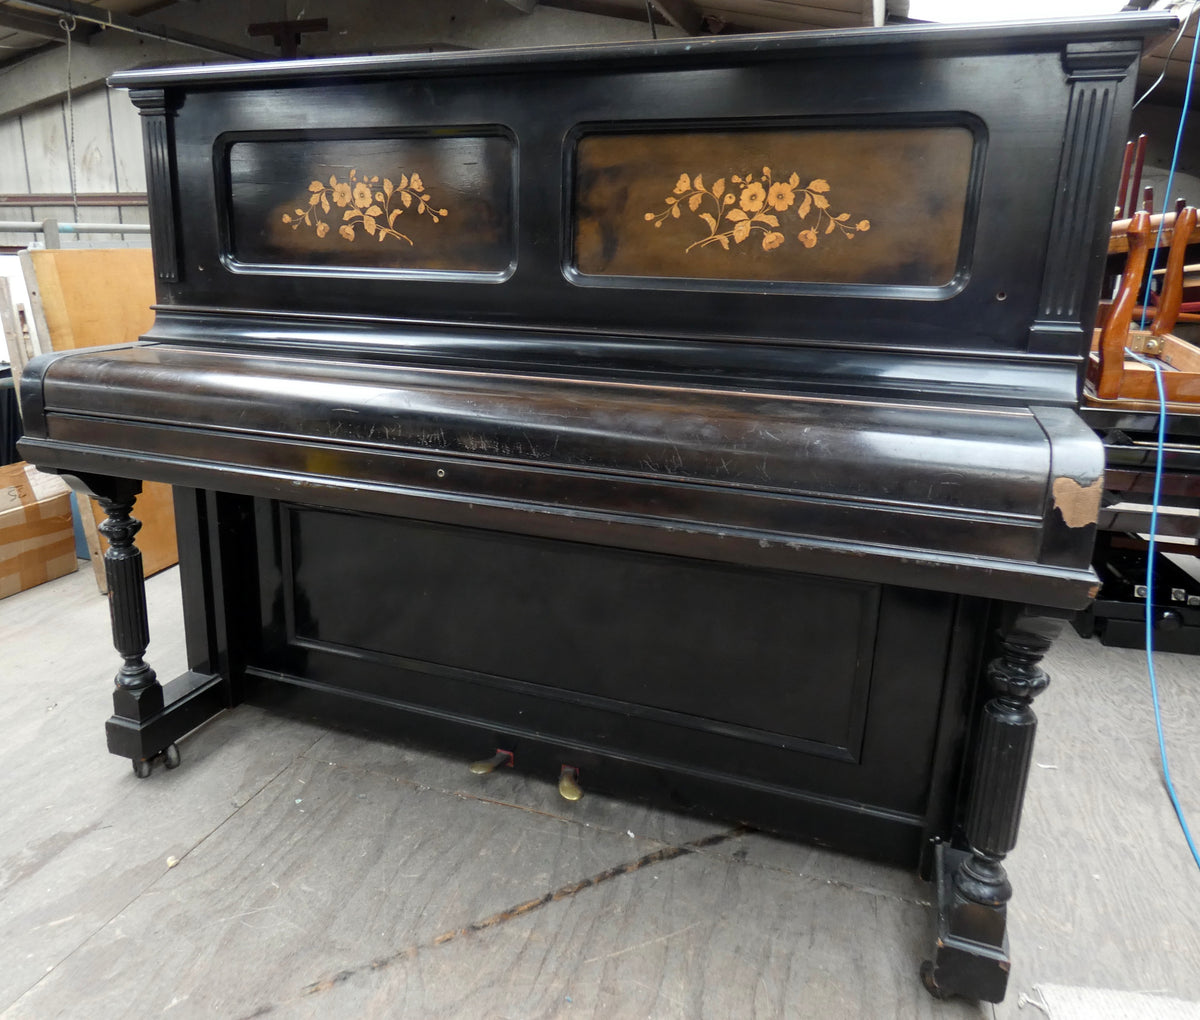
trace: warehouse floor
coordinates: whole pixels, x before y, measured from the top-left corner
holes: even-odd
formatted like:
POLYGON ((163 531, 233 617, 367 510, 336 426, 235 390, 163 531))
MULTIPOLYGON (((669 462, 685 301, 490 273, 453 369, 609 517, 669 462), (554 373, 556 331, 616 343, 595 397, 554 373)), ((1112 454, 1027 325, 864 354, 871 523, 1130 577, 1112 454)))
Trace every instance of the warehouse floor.
MULTIPOLYGON (((0 1015, 5 1018, 189 1016, 370 1017, 1036 1017, 1067 1017, 1089 988, 1144 993, 1108 997, 1110 1015, 1132 1015, 1161 996, 1200 1001, 1200 882, 1162 787, 1143 656, 1065 635, 1046 662, 1054 683, 1036 705, 1042 721, 1019 846, 1010 859, 1013 977, 1005 1004, 935 1003, 919 985, 916 970, 932 939, 927 887, 907 873, 809 847, 589 794, 573 805, 558 797, 552 777, 468 774, 466 763, 242 708, 218 717, 182 742, 183 767, 140 781, 104 747, 114 665, 106 610, 85 564, 80 572, 0 602, 0 1015)), ((1157 661, 1174 776, 1194 826, 1200 829, 1200 659, 1163 654, 1157 661)), ((185 668, 176 569, 149 580, 152 640, 148 659, 165 679, 185 668)), ((1175 1002, 1166 1016, 1191 1012, 1175 1002)))

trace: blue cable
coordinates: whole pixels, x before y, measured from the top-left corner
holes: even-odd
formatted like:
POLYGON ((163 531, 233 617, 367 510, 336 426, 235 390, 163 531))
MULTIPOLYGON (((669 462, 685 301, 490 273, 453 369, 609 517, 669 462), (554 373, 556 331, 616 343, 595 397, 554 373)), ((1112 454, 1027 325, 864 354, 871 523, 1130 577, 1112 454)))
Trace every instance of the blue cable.
POLYGON ((1153 619, 1154 569, 1156 554, 1156 536, 1165 450, 1167 405, 1161 365, 1155 360, 1130 352, 1137 360, 1152 367, 1155 373, 1159 402, 1157 453, 1150 525, 1145 606, 1145 641, 1146 659, 1150 682, 1162 771, 1167 792, 1194 860, 1200 868, 1200 856, 1181 806, 1171 777, 1163 727, 1157 679, 1153 661, 1153 619))
MULTIPOLYGON (((1181 806, 1170 774, 1156 674, 1153 661, 1153 623, 1154 569, 1156 554, 1156 537, 1165 447, 1167 404, 1161 364, 1131 351, 1130 356, 1154 369, 1159 401, 1157 452, 1149 540, 1145 608, 1145 646, 1162 771, 1167 792, 1188 846, 1196 863, 1200 868, 1200 856, 1181 806)), ((1166 207, 1169 202, 1190 103, 1200 41, 1200 30, 1194 40, 1187 75, 1187 84, 1164 197, 1164 214, 1159 226, 1148 272, 1140 328, 1145 329, 1150 304, 1153 276, 1164 229, 1166 207)), ((1183 20, 1185 25, 1200 4, 1194 4, 1183 20)))
MULTIPOLYGON (((1163 216, 1160 222, 1146 280, 1146 284, 1140 328, 1145 329, 1149 308, 1154 273, 1165 224, 1166 211, 1170 198, 1192 92, 1192 87, 1200 44, 1200 23, 1199 21, 1189 64, 1184 99, 1163 201, 1163 216)), ((1195 3, 1184 19, 1184 25, 1200 5, 1195 3)))

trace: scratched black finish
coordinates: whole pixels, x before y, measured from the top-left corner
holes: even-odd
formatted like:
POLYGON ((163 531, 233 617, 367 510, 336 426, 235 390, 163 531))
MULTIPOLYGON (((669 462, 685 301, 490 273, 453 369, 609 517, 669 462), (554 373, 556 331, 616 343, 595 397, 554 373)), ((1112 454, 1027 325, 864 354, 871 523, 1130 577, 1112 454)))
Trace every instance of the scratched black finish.
MULTIPOLYGON (((968 847, 967 819, 1012 818, 1015 831, 1025 767, 1007 767, 1005 735, 1046 679, 1036 664, 1061 618, 1093 598, 1090 562, 1102 442, 1075 411, 1140 45, 1175 22, 1163 14, 1022 26, 892 28, 519 53, 315 62, 134 72, 115 79, 152 108, 171 109, 168 193, 155 201, 151 217, 174 239, 178 265, 161 271, 156 325, 138 344, 34 359, 22 378, 28 460, 101 486, 152 478, 183 487, 177 498, 191 673, 218 677, 226 703, 278 702, 477 755, 516 750, 517 764, 553 779, 563 763, 578 768, 584 787, 663 799, 910 866, 931 859, 935 840, 964 852, 943 856, 942 910, 951 944, 932 953, 931 991, 998 998, 1008 975, 1002 860, 1011 838, 968 847), (906 275, 826 279, 584 277, 573 270, 574 141, 588 132, 838 130, 893 121, 907 125, 969 124, 973 140, 957 251, 937 286, 900 285, 906 275), (407 142, 488 138, 512 173, 475 192, 497 205, 496 225, 464 259, 434 257, 453 202, 408 253, 319 244, 333 231, 311 225, 297 248, 279 204, 294 171, 299 201, 340 210, 358 245, 371 202, 351 216, 342 178, 363 154, 407 142)), ((871 211, 869 237, 921 229, 871 211)), ((151 736, 194 717, 168 703, 151 736)))
POLYGON ((899 403, 582 381, 424 369, 359 362, 332 373, 320 363, 289 363, 282 358, 207 355, 191 350, 158 346, 118 350, 102 363, 66 359, 45 382, 46 406, 101 418, 119 416, 135 407, 142 423, 262 434, 286 432, 312 441, 601 472, 781 493, 886 499, 945 513, 1040 515, 1050 451, 1045 429, 1029 411, 1010 408, 975 409, 925 402, 899 403), (293 385, 285 408, 261 398, 285 379, 293 385), (206 395, 200 416, 190 395, 201 390, 206 395), (873 455, 886 445, 889 456, 873 455))

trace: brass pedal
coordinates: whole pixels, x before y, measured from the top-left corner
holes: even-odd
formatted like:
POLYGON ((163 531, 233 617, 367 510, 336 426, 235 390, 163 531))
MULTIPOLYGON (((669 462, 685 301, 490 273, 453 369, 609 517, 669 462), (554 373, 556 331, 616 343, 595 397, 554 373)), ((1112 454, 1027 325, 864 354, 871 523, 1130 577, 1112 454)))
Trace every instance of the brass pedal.
POLYGON ((472 762, 469 767, 470 772, 476 775, 488 775, 500 766, 512 767, 514 760, 513 752, 497 749, 495 754, 491 758, 472 762))
POLYGON ((578 781, 579 770, 573 766, 562 765, 558 785, 558 792, 565 799, 572 802, 580 800, 583 795, 583 790, 578 781))

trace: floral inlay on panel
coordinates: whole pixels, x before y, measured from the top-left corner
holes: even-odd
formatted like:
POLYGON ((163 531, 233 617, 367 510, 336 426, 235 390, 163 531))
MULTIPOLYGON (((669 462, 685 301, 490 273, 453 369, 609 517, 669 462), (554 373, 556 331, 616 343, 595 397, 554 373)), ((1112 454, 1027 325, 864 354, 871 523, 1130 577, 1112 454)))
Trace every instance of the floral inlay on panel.
POLYGON ((702 175, 681 174, 662 211, 644 213, 644 219, 659 228, 669 218, 681 219, 684 206, 708 227, 708 234, 687 245, 686 252, 714 244, 730 251, 731 242, 739 245, 758 234, 764 252, 778 248, 787 241, 788 219, 795 215, 803 228, 794 236, 806 248, 816 247, 820 236, 838 232, 847 239, 870 229, 872 223, 866 218, 853 223, 849 212, 833 213, 828 196, 831 184, 819 177, 801 188, 799 175, 794 172, 785 180, 775 180, 770 166, 763 166, 761 176, 732 174, 728 182, 722 177, 705 187, 702 175))
POLYGON ((450 214, 448 209, 435 207, 419 172, 400 175, 398 183, 387 177, 360 175, 355 167, 343 181, 335 174, 330 176, 327 184, 315 179, 310 183, 307 207, 299 206, 290 213, 282 213, 281 221, 296 230, 303 226, 314 230, 319 238, 327 237, 335 223, 339 235, 348 241, 373 236, 380 242, 390 237, 413 244, 412 239, 395 227, 406 212, 413 216, 428 215, 434 224, 450 214))

